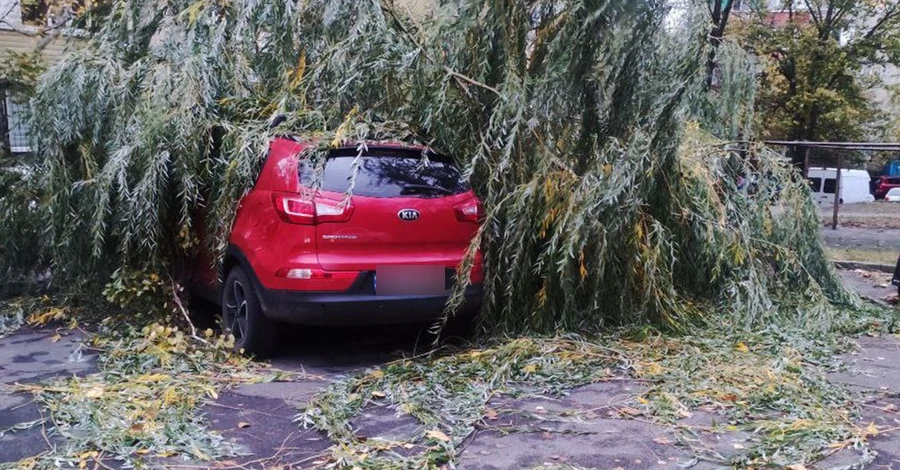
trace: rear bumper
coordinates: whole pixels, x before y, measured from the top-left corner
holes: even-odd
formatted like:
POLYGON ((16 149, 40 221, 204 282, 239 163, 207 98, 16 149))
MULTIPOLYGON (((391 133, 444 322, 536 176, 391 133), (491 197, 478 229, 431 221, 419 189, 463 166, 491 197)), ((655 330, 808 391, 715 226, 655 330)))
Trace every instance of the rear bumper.
MULTIPOLYGON (((259 288, 259 296, 266 316, 274 320, 289 323, 307 325, 368 325, 416 323, 432 321, 442 317, 449 295, 414 295, 394 296, 376 295, 371 292, 353 292, 331 293, 270 290, 259 288)), ((483 294, 482 285, 471 285, 465 289, 465 300, 461 314, 472 315, 480 308, 483 294)))

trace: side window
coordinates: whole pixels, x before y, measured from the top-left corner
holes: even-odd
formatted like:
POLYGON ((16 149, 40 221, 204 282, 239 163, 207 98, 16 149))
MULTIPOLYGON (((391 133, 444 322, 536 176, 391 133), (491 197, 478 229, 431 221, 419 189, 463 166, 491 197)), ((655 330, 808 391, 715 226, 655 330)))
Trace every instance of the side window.
POLYGON ((821 186, 822 180, 823 179, 814 177, 815 178, 809 178, 808 181, 812 192, 820 192, 821 190, 821 186))
POLYGON ((886 184, 895 184, 900 185, 900 178, 888 178, 886 182, 888 183, 886 184))
POLYGON ((836 185, 836 180, 833 178, 826 178, 824 181, 824 185, 823 192, 829 194, 833 194, 835 193, 836 185))

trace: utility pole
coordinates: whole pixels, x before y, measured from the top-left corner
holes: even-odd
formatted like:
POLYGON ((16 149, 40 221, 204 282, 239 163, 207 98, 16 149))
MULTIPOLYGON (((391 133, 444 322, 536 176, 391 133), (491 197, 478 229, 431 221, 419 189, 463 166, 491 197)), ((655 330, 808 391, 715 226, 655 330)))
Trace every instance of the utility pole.
POLYGON ((0 83, 0 160, 7 158, 11 155, 11 150, 10 133, 8 117, 8 112, 6 98, 7 96, 6 89, 2 83, 0 83))
POLYGON ((841 178, 842 168, 843 152, 839 152, 838 157, 837 168, 835 182, 835 189, 833 213, 832 230, 836 230, 838 225, 838 219, 841 196, 841 178))

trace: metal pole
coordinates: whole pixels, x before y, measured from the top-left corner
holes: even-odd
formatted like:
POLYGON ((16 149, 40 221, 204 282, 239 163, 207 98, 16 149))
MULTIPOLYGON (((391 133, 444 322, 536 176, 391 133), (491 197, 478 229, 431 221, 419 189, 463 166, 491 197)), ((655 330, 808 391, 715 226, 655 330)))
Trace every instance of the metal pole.
POLYGON ((802 174, 804 180, 808 179, 809 175, 809 166, 810 168, 809 159, 809 147, 807 146, 802 147, 803 155, 803 169, 802 174))
POLYGON ((838 223, 838 218, 841 195, 841 179, 842 165, 843 153, 839 153, 837 167, 835 185, 835 191, 833 213, 832 229, 836 231, 838 223))
POLYGON ((2 84, 0 84, 0 160, 9 157, 11 154, 10 137, 9 133, 8 108, 7 110, 6 99, 7 95, 6 90, 2 84))

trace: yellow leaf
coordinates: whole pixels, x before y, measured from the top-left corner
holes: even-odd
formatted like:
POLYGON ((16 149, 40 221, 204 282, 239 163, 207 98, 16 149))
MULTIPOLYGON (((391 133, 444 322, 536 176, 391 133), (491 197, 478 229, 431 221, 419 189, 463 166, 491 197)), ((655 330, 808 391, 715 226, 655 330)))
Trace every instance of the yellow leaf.
POLYGON ((58 342, 61 338, 61 337, 58 333, 56 334, 50 338, 50 341, 54 343, 58 342))
POLYGON ((735 350, 736 350, 740 352, 745 353, 749 352, 749 348, 745 343, 741 342, 740 342, 735 345, 735 350))
POLYGON ((528 373, 533 373, 537 371, 538 367, 536 364, 528 364, 523 368, 523 372, 528 373))
POLYGON ((194 3, 180 13, 183 15, 187 15, 189 23, 193 24, 199 17, 205 6, 205 1, 201 0, 194 3))
POLYGON ((872 421, 866 429, 866 436, 877 436, 879 433, 878 429, 874 424, 872 421))
POLYGON ((371 376, 376 379, 380 379, 384 377, 385 374, 383 370, 379 369, 377 369, 371 373, 371 376))
POLYGON ((580 268, 579 270, 581 279, 584 280, 587 276, 588 272, 585 266, 584 261, 584 254, 583 249, 580 253, 580 258, 579 260, 580 268))
POLYGON ((302 81, 305 74, 305 70, 307 65, 305 51, 301 51, 301 54, 298 63, 297 67, 293 73, 293 77, 290 84, 290 88, 295 89, 300 85, 302 81))
POLYGON ((170 405, 175 403, 179 401, 178 395, 176 391, 173 387, 167 387, 163 393, 162 400, 165 405, 170 405))
POLYGON ((166 374, 162 374, 158 373, 159 374, 145 374, 138 377, 135 381, 142 382, 156 382, 168 379, 170 377, 166 374))
POLYGON ((210 457, 194 445, 191 449, 192 454, 197 458, 201 460, 206 460, 206 461, 210 460, 210 457))
POLYGON ((143 448, 138 450, 137 449, 136 453, 142 455, 147 454, 150 452, 149 449, 143 448))
POLYGON ((88 398, 98 398, 104 395, 105 391, 103 386, 98 384, 86 391, 84 395, 88 398))
POLYGON ((656 362, 652 361, 648 361, 635 364, 635 369, 638 375, 643 377, 660 375, 664 372, 664 368, 656 362))
POLYGON ((386 396, 385 392, 381 391, 373 391, 372 394, 373 397, 377 399, 382 399, 386 397, 386 396))
POLYGON ((450 438, 444 433, 438 430, 430 430, 425 433, 425 437, 445 442, 450 441, 450 438))

